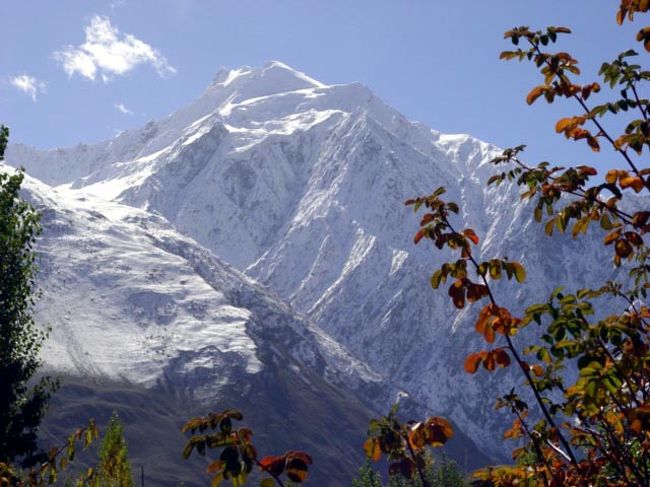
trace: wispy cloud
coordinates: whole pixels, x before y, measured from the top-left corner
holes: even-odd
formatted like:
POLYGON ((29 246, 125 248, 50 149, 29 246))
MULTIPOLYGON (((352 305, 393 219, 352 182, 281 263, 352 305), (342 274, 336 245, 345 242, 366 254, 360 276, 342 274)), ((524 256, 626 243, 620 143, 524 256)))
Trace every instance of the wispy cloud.
POLYGON ((117 110, 123 114, 129 115, 133 115, 133 111, 128 108, 122 103, 115 103, 114 106, 117 110))
POLYGON ((31 97, 33 101, 37 101, 37 95, 40 93, 45 93, 47 86, 45 82, 37 80, 35 77, 25 74, 17 76, 10 79, 10 83, 16 88, 25 93, 31 97))
POLYGON ((130 34, 121 34, 117 27, 113 26, 108 17, 94 15, 90 21, 89 25, 85 27, 85 42, 78 46, 68 46, 54 53, 54 57, 70 77, 77 74, 94 81, 98 76, 105 82, 109 81, 115 76, 123 75, 141 64, 151 64, 161 77, 175 73, 176 69, 170 65, 162 54, 150 45, 130 34))

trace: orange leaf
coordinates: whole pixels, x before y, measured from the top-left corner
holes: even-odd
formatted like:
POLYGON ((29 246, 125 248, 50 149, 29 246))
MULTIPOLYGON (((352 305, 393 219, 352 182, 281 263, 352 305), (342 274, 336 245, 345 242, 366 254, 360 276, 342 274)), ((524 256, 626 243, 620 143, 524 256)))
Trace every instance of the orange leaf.
POLYGON ((603 241, 604 245, 609 245, 611 244, 618 239, 621 235, 621 231, 622 230, 618 229, 612 232, 611 232, 605 236, 603 241))
POLYGON ((584 175, 593 176, 597 175, 597 171, 595 168, 588 166, 578 166, 577 168, 583 176, 584 175))
POLYGON ((526 100, 528 105, 530 105, 535 102, 535 100, 545 93, 549 89, 545 86, 541 85, 532 89, 527 96, 526 100))
POLYGON ((207 468, 207 473, 214 474, 220 471, 224 465, 222 461, 218 460, 215 460, 209 464, 207 468))
POLYGON ((534 375, 538 377, 542 377, 544 375, 544 371, 541 365, 537 364, 534 365, 530 367, 530 368, 534 375))
POLYGON ((561 133, 568 129, 569 128, 575 126, 574 118, 573 117, 569 117, 567 118, 563 118, 559 120, 556 124, 555 129, 557 133, 561 133))
POLYGON ((265 471, 274 476, 280 476, 284 470, 285 464, 285 456, 266 456, 260 460, 260 467, 265 471))
POLYGON ((420 226, 424 226, 434 220, 434 214, 430 213, 428 213, 424 215, 420 223, 420 226))
POLYGON ((617 179, 618 179, 619 171, 614 169, 612 169, 607 172, 605 176, 605 180, 608 184, 612 184, 616 183, 617 179))
POLYGON ((426 436, 427 442, 430 446, 435 447, 441 446, 447 442, 454 434, 451 424, 445 419, 441 417, 431 417, 425 422, 426 430, 426 436))
POLYGON ((416 234, 414 238, 414 243, 417 244, 427 233, 427 229, 423 228, 422 227, 416 234))
POLYGON ((413 426, 411 430, 408 435, 408 440, 411 447, 416 451, 420 450, 425 446, 427 441, 425 431, 425 425, 420 422, 413 426))
POLYGON ((631 186, 637 194, 644 188, 644 181, 640 178, 636 176, 628 176, 623 178, 619 182, 619 184, 622 189, 625 189, 631 186))
POLYGON ((462 234, 469 239, 476 245, 478 245, 479 241, 479 239, 473 229, 467 229, 463 230, 462 234))
POLYGON ((381 457, 381 451, 379 441, 377 438, 368 438, 364 443, 363 448, 367 458, 373 461, 377 462, 381 457))
POLYGON ((477 372, 479 365, 485 354, 485 352, 478 352, 469 355, 466 359, 464 364, 464 368, 467 373, 473 374, 477 372))
POLYGON ((494 371, 496 366, 495 362, 495 358, 493 354, 491 352, 487 352, 484 359, 483 360, 483 365, 486 370, 490 371, 494 371))
POLYGON ((484 333, 484 337, 487 343, 493 343, 495 340, 495 331, 494 327, 492 323, 488 322, 485 327, 484 333))

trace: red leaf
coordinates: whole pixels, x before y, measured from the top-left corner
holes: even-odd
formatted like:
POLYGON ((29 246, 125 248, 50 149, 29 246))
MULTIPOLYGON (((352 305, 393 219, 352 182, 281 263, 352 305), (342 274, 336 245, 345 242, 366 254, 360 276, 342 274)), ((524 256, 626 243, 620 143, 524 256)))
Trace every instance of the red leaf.
POLYGON ((478 245, 479 241, 479 239, 473 229, 465 229, 462 233, 465 237, 472 241, 475 245, 478 245))
POLYGON ((273 476, 277 476, 281 475, 284 470, 285 464, 285 456, 266 456, 260 460, 260 466, 263 470, 267 472, 273 476))

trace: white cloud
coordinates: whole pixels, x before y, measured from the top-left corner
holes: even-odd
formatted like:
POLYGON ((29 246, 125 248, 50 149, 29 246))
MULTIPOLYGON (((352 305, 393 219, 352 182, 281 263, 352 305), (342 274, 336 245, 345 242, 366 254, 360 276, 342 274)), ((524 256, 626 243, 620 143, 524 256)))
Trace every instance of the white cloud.
POLYGON ((62 66, 69 77, 77 74, 94 81, 99 75, 104 82, 110 81, 111 77, 122 75, 133 69, 140 64, 152 64, 160 76, 176 73, 176 69, 170 66, 163 55, 151 46, 130 34, 121 34, 117 28, 112 25, 108 17, 95 15, 85 29, 85 42, 78 46, 67 46, 63 49, 54 53, 54 57, 62 66))
POLYGON ((114 107, 123 114, 129 115, 133 115, 133 111, 128 108, 122 103, 116 103, 115 102, 114 107))
POLYGON ((10 83, 15 87, 21 91, 27 94, 31 97, 33 101, 36 101, 38 93, 45 93, 46 89, 46 83, 26 74, 16 76, 10 79, 10 83))

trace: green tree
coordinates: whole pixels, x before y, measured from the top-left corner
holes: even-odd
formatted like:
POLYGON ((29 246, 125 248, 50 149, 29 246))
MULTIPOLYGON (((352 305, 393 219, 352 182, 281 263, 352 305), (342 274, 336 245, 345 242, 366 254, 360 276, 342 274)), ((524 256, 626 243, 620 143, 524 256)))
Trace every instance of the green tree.
MULTIPOLYGON (((35 278, 37 271, 34 247, 35 240, 40 231, 39 215, 33 207, 21 197, 19 192, 24 178, 23 171, 4 171, 0 172, 0 462, 12 462, 19 460, 25 465, 30 465, 39 460, 37 444, 37 431, 51 395, 58 385, 47 376, 38 380, 34 377, 41 365, 39 353, 43 343, 47 336, 47 331, 36 326, 32 317, 35 295, 35 278)), ((3 158, 9 135, 8 128, 0 125, 0 162, 3 158)))
POLYGON ((99 454, 100 458, 98 476, 95 480, 95 484, 99 487, 133 487, 134 483, 131 472, 131 465, 128 456, 127 444, 124 436, 123 427, 117 412, 114 411, 107 427, 99 454))
MULTIPOLYGON (((462 487, 466 485, 464 474, 460 471, 455 462, 449 460, 444 457, 436 462, 431 458, 427 458, 426 465, 424 471, 424 476, 431 487, 462 487)), ((359 469, 357 476, 352 480, 351 487, 384 487, 379 473, 374 470, 369 462, 359 469)), ((409 479, 399 474, 390 476, 387 487, 422 487, 422 482, 419 477, 413 477, 413 479, 409 479)))
POLYGON ((359 470, 356 477, 352 480, 351 487, 383 487, 380 475, 374 470, 367 461, 359 470))

